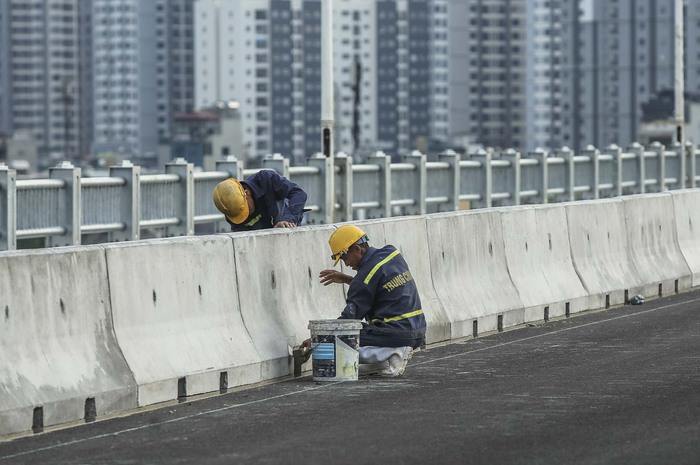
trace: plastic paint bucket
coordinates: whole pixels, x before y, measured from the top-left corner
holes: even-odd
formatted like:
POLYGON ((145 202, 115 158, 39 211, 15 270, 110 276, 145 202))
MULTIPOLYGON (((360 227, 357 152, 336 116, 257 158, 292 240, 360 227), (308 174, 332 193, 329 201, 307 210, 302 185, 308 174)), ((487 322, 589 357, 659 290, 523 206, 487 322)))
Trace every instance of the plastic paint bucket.
POLYGON ((311 335, 313 381, 320 381, 358 380, 359 351, 359 333, 362 326, 359 320, 337 319, 330 320, 311 320, 308 325, 311 335))

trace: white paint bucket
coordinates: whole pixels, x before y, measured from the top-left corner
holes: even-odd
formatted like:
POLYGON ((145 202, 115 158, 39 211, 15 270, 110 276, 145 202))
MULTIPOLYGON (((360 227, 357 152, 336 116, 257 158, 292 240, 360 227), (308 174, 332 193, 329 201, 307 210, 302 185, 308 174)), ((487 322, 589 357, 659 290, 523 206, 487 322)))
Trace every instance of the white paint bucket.
POLYGON ((311 333, 313 380, 318 381, 358 380, 359 348, 359 333, 362 326, 359 320, 337 319, 330 320, 310 320, 308 327, 311 333))

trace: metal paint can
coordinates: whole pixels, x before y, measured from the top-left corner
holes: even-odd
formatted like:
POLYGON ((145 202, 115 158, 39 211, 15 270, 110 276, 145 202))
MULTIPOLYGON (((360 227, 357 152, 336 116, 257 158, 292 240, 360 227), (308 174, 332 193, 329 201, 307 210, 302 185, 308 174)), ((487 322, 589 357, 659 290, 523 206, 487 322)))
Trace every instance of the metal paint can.
POLYGON ((359 320, 337 319, 330 320, 311 320, 308 325, 311 335, 313 381, 327 381, 358 380, 359 352, 359 335, 362 325, 359 320))

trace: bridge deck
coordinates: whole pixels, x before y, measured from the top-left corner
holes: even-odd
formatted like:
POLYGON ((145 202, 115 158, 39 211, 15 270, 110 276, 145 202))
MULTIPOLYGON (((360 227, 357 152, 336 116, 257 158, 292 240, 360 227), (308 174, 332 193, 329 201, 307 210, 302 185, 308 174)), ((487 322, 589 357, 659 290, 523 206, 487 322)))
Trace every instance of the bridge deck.
POLYGON ((0 443, 0 464, 21 463, 141 463, 162 464, 193 463, 421 463, 550 463, 700 463, 700 338, 700 289, 634 306, 623 306, 436 347, 416 353, 403 377, 396 379, 362 378, 357 382, 318 384, 305 377, 180 404, 172 404, 132 415, 0 443))

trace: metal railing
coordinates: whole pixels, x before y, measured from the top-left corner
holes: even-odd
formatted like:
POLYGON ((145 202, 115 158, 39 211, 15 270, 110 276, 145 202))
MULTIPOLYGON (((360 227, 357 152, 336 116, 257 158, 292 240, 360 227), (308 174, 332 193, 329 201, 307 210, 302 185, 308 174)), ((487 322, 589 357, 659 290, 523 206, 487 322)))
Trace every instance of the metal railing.
POLYGON ((49 170, 49 179, 17 180, 15 171, 0 163, 0 250, 16 250, 18 239, 45 238, 45 246, 78 245, 85 235, 106 234, 106 241, 137 240, 145 230, 152 236, 195 235, 196 225, 208 232, 227 232, 230 228, 211 200, 211 193, 218 182, 229 177, 242 179, 260 169, 272 169, 300 185, 307 193, 307 224, 338 222, 361 218, 376 218, 498 206, 594 199, 696 186, 700 179, 699 150, 689 143, 682 154, 678 145, 668 149, 656 142, 647 148, 635 143, 624 150, 614 145, 600 151, 591 146, 578 155, 566 147, 553 152, 537 151, 523 155, 510 149, 499 153, 483 151, 461 156, 451 150, 439 155, 436 161, 427 161, 426 155, 415 152, 394 163, 381 151, 369 157, 365 164, 353 164, 352 158, 338 153, 331 170, 331 160, 318 154, 308 159, 306 166, 290 166, 288 159, 276 154, 263 160, 263 168, 247 170, 234 156, 217 162, 216 172, 197 172, 182 158, 167 164, 163 174, 141 175, 140 168, 127 161, 110 168, 109 177, 81 178, 81 169, 64 162, 49 170))

